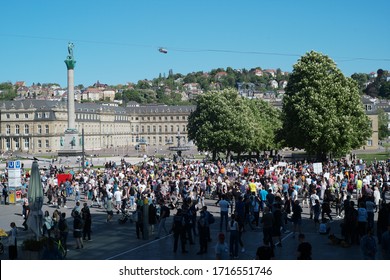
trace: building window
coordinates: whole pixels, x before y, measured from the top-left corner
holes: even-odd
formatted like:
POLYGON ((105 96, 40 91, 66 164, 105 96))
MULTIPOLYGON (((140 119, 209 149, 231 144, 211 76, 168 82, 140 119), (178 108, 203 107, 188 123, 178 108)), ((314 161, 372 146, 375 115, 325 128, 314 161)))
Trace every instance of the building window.
POLYGON ((17 119, 19 119, 19 114, 17 112, 15 115, 16 120, 17 119))
POLYGON ((6 116, 7 119, 10 119, 10 114, 7 113, 6 116))
POLYGON ((19 138, 14 138, 15 146, 16 149, 20 149, 20 145, 19 138))
POLYGON ((179 124, 178 126, 177 124, 176 129, 179 133, 180 129, 179 124))
POLYGON ((144 126, 141 126, 141 133, 144 133, 144 126))
POLYGON ((6 147, 8 151, 11 147, 10 143, 10 139, 8 138, 6 138, 6 147))
POLYGON ((49 118, 50 114, 49 112, 45 112, 44 115, 45 118, 49 118))
POLYGON ((29 138, 25 138, 24 141, 24 149, 29 149, 29 145, 30 147, 29 142, 29 138))
POLYGON ((39 125, 37 127, 37 132, 38 134, 42 134, 42 127, 43 126, 39 125))
POLYGON ((371 147, 372 145, 373 147, 373 142, 370 138, 368 141, 367 139, 367 146, 371 147))
POLYGON ((168 127, 169 126, 165 125, 165 132, 168 132, 168 127))
POLYGON ((49 134, 49 125, 45 125, 45 133, 48 134, 49 134))
POLYGON ((10 125, 7 125, 6 128, 6 133, 8 136, 11 132, 11 128, 10 125))
POLYGON ((153 131, 155 134, 156 130, 156 126, 153 126, 153 131))
POLYGON ((38 148, 42 148, 42 140, 38 140, 37 142, 38 148))
POLYGON ((29 134, 29 125, 25 124, 24 127, 24 132, 25 134, 29 134))
POLYGON ((48 148, 50 147, 49 140, 50 139, 46 139, 45 142, 45 147, 48 148))
POLYGON ((147 132, 150 133, 150 126, 147 126, 147 132))
POLYGON ((29 114, 25 113, 25 119, 28 119, 29 118, 29 114))
POLYGON ((42 113, 40 112, 37 113, 37 118, 42 118, 42 113))
POLYGON ((174 132, 174 127, 175 126, 171 125, 171 132, 174 132))
POLYGON ((21 126, 17 125, 15 127, 15 134, 18 135, 19 135, 20 131, 20 127, 21 126))

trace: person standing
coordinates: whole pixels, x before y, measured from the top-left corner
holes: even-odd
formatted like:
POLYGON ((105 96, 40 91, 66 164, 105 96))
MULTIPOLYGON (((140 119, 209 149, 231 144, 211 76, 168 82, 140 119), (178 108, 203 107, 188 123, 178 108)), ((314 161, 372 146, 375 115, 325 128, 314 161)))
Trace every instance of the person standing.
MULTIPOLYGON (((262 216, 261 222, 263 225, 263 242, 267 241, 270 243, 271 247, 275 247, 274 246, 272 235, 272 231, 274 223, 274 217, 272 213, 271 214, 270 209, 267 205, 264 209, 263 218, 262 216)), ((279 230, 280 232, 280 227, 279 230)))
POLYGON ((9 233, 8 239, 9 245, 9 259, 12 260, 17 259, 17 228, 15 222, 11 222, 10 225, 11 229, 9 233))
POLYGON ((185 248, 186 240, 186 233, 185 229, 183 213, 181 208, 179 208, 176 214, 173 218, 172 230, 174 235, 174 246, 173 251, 175 254, 178 248, 178 242, 180 238, 182 254, 183 253, 187 253, 188 251, 187 252, 185 248))
POLYGON ((313 219, 314 213, 314 207, 316 203, 315 201, 317 200, 319 201, 320 199, 316 192, 316 190, 313 190, 311 195, 310 196, 310 219, 313 219))
POLYGON ((358 222, 358 230, 359 240, 358 238, 359 242, 361 238, 366 234, 367 228, 368 215, 367 211, 365 207, 365 203, 364 202, 360 202, 359 204, 357 220, 358 222))
POLYGON ((91 234, 92 216, 90 210, 87 204, 88 203, 84 203, 84 206, 81 211, 82 215, 83 225, 83 240, 86 241, 88 236, 88 241, 92 241, 91 238, 91 234))
POLYGON ((296 200, 292 208, 292 214, 291 218, 293 223, 293 238, 295 238, 295 234, 298 228, 299 233, 301 234, 302 213, 302 209, 300 205, 299 204, 299 200, 296 200))
POLYGON ((73 236, 76 240, 76 249, 84 248, 83 247, 83 243, 82 238, 83 232, 82 234, 83 228, 83 221, 79 212, 76 210, 77 211, 74 211, 73 219, 74 217, 73 224, 73 236))
POLYGON ((225 231, 227 231, 228 227, 228 217, 229 203, 226 199, 226 195, 224 194, 223 193, 221 200, 219 201, 220 211, 220 232, 222 232, 223 224, 224 219, 225 221, 225 231))
POLYGON ((28 229, 27 220, 30 213, 30 209, 29 202, 27 196, 27 194, 25 194, 23 200, 23 216, 24 220, 23 224, 24 228, 24 231, 27 231, 28 229))
POLYGON ((387 226, 387 231, 384 232, 381 237, 381 243, 382 259, 385 260, 390 260, 390 222, 387 226))
POLYGON ((117 214, 121 213, 120 212, 120 210, 122 202, 122 193, 119 189, 119 187, 114 193, 113 195, 115 200, 115 207, 117 211, 117 214))
POLYGON ((137 239, 140 239, 140 233, 142 234, 142 238, 144 238, 144 220, 143 207, 142 205, 138 205, 134 215, 136 222, 136 233, 137 239))
POLYGON ((238 258, 238 254, 239 238, 239 227, 235 214, 232 214, 231 217, 229 224, 230 233, 229 246, 230 257, 233 258, 238 258))
POLYGON ((48 237, 49 238, 51 237, 51 233, 53 225, 53 221, 51 215, 50 217, 49 211, 46 210, 44 214, 43 229, 43 235, 45 235, 47 231, 48 237))
POLYGON ((3 188, 2 193, 4 200, 4 205, 8 205, 9 203, 7 202, 8 194, 8 189, 6 184, 3 184, 3 188))
POLYGON ((198 227, 199 241, 200 249, 198 253, 197 251, 197 255, 199 255, 207 253, 208 247, 208 232, 209 226, 208 228, 207 213, 206 206, 204 206, 200 212, 200 216, 197 222, 198 227))
POLYGON ((360 247, 363 255, 363 259, 366 260, 375 260, 376 255, 377 251, 377 246, 376 241, 372 233, 372 229, 370 228, 367 229, 367 234, 362 237, 360 241, 360 247))
POLYGON ((67 245, 67 241, 69 230, 68 223, 66 219, 66 213, 62 211, 61 216, 58 224, 58 228, 60 233, 60 239, 63 247, 67 252, 68 248, 67 245))
POLYGON ((106 205, 106 209, 107 215, 106 222, 110 222, 114 214, 113 213, 113 204, 112 197, 108 198, 107 197, 106 205))
POLYGON ((163 230, 164 230, 166 235, 168 234, 168 232, 165 225, 166 221, 166 220, 170 215, 170 209, 165 205, 163 200, 161 201, 160 202, 160 217, 159 221, 158 230, 157 234, 156 239, 159 239, 163 230))
POLYGON ((228 250, 228 246, 225 241, 225 237, 224 233, 219 233, 218 237, 218 241, 215 247, 215 250, 216 260, 224 260, 228 259, 227 254, 228 250))

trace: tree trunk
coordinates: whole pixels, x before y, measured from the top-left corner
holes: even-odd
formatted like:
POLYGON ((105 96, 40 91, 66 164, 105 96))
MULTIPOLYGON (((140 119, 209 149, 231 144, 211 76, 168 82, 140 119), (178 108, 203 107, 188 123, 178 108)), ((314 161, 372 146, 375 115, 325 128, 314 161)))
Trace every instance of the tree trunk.
POLYGON ((226 153, 226 162, 230 162, 231 158, 231 151, 228 150, 226 153))

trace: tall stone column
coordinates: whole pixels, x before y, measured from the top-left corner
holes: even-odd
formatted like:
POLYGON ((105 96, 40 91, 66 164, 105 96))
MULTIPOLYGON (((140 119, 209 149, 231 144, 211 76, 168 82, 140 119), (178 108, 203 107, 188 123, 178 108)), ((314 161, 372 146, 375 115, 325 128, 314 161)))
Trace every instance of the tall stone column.
POLYGON ((68 127, 66 127, 70 130, 76 130, 75 123, 75 111, 74 92, 74 69, 68 67, 67 75, 68 95, 68 127))
POLYGON ((76 129, 75 120, 76 116, 75 114, 74 77, 74 69, 76 62, 73 56, 73 50, 74 46, 73 43, 68 43, 68 55, 65 61, 64 61, 67 67, 68 103, 67 106, 68 122, 68 126, 63 137, 60 138, 60 146, 57 153, 61 156, 74 156, 81 155, 82 152, 81 147, 81 142, 78 133, 76 129))

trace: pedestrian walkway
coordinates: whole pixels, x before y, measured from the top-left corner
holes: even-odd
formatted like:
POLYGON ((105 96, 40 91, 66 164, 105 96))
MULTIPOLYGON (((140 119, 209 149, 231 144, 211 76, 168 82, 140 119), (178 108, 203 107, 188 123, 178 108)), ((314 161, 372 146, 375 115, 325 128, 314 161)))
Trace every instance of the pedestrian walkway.
MULTIPOLYGON (((195 245, 188 245, 186 249, 190 252, 186 254, 178 253, 173 253, 173 235, 168 235, 156 240, 154 233, 150 233, 148 240, 136 239, 135 224, 129 221, 122 225, 117 222, 120 216, 116 214, 111 223, 106 223, 106 213, 104 208, 91 207, 92 219, 92 241, 85 242, 83 249, 76 250, 75 242, 71 230, 68 239, 69 252, 66 259, 73 260, 148 260, 152 259, 161 260, 202 260, 215 259, 214 247, 219 233, 219 207, 215 207, 215 201, 206 199, 207 209, 215 215, 217 221, 211 227, 211 236, 213 240, 209 242, 207 254, 199 255, 195 253, 199 251, 199 240, 195 236, 195 245)), ((347 248, 332 245, 327 236, 321 235, 315 231, 313 221, 308 219, 308 209, 304 207, 303 228, 306 238, 313 246, 313 259, 323 260, 346 259, 350 260, 357 259, 362 259, 358 245, 347 248)), ((10 222, 14 221, 18 228, 19 234, 18 238, 19 252, 22 258, 21 245, 24 238, 32 237, 32 233, 23 231, 22 225, 23 221, 21 205, 0 205, 0 227, 8 231, 10 222)), ((245 246, 245 252, 239 252, 239 260, 254 260, 257 247, 262 244, 262 231, 259 227, 253 231, 247 231, 242 235, 245 246)), ((292 238, 292 232, 282 235, 282 247, 275 247, 275 258, 281 260, 291 260, 296 259, 297 238, 292 238)), ((74 205, 74 200, 68 199, 68 208, 61 208, 67 215, 70 228, 72 227, 71 211, 74 205)), ((331 225, 332 232, 340 237, 340 220, 335 220, 331 225)), ((48 210, 52 214, 55 208, 45 203, 42 211, 48 210)), ((167 229, 171 226, 173 212, 167 223, 167 229)), ((0 259, 8 259, 7 251, 2 255, 0 255, 0 259)), ((227 243, 229 240, 229 233, 225 233, 227 243)))

